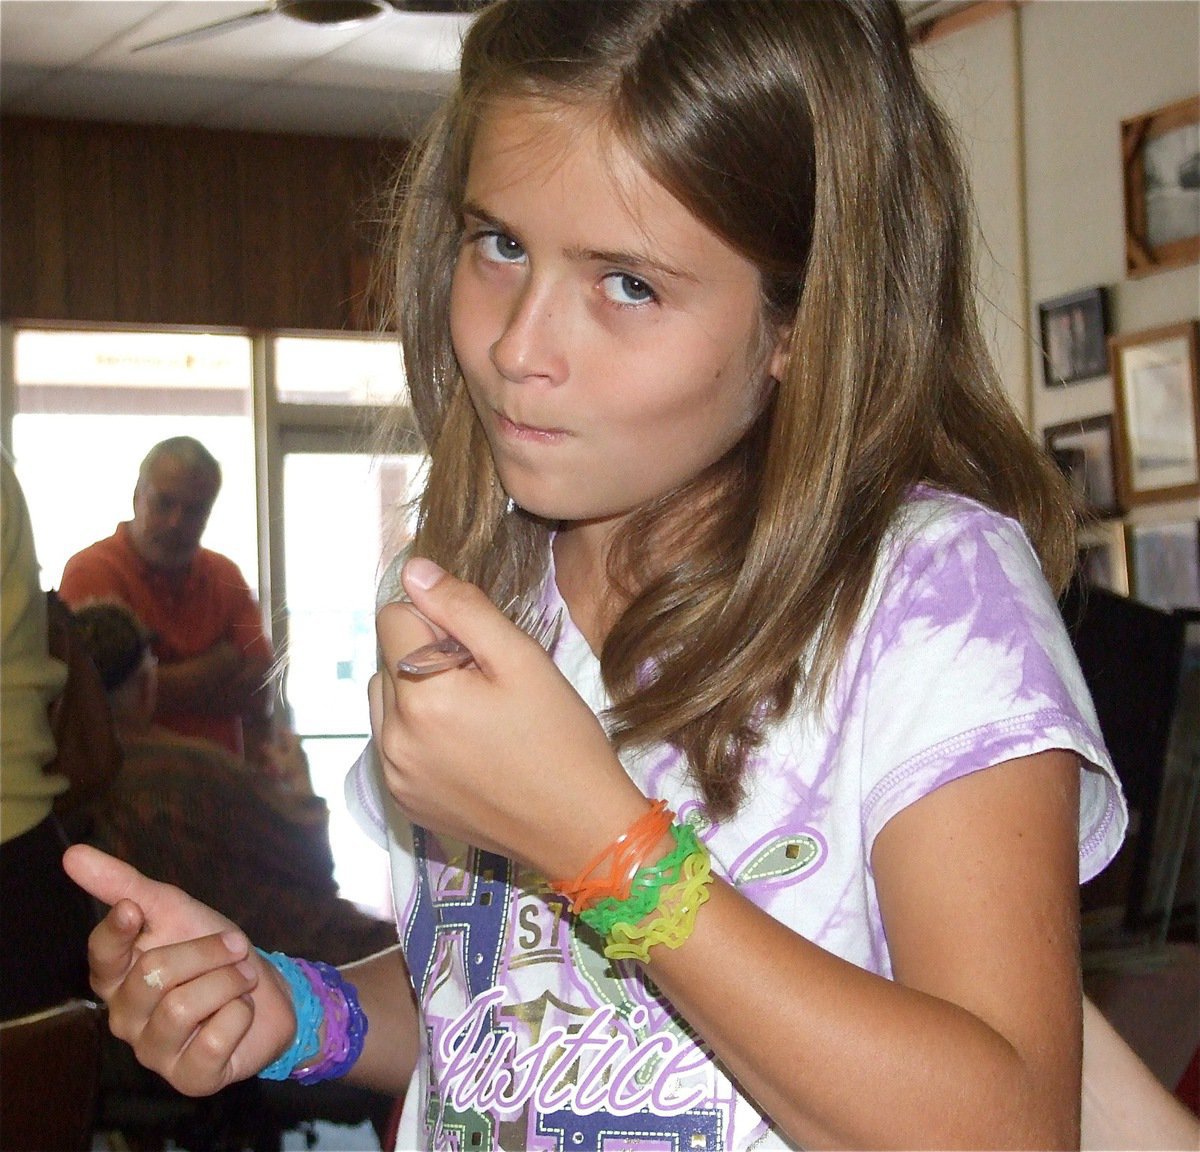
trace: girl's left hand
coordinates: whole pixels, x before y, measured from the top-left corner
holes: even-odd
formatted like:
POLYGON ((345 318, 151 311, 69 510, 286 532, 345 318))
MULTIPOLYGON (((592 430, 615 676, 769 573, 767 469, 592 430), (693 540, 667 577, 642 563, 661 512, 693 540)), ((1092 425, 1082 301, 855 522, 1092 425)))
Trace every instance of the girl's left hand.
POLYGON ((402 576, 415 613, 403 602, 386 605, 376 619, 384 670, 372 678, 369 691, 373 735, 389 790, 409 819, 425 827, 524 862, 551 878, 572 876, 646 810, 646 799, 625 773, 596 717, 536 642, 507 620, 478 588, 454 578, 426 559, 408 561, 402 576), (396 671, 400 658, 431 639, 430 624, 457 637, 475 656, 472 664, 421 679, 396 671))

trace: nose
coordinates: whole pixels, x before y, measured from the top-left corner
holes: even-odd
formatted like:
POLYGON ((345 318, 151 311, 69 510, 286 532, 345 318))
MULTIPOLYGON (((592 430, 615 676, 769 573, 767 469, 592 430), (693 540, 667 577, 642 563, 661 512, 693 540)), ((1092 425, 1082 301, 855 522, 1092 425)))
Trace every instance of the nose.
POLYGON ((511 382, 540 381, 552 385, 562 383, 568 374, 565 346, 566 309, 562 301, 557 298, 554 285, 528 281, 509 303, 500 334, 490 348, 491 360, 499 373, 511 382))

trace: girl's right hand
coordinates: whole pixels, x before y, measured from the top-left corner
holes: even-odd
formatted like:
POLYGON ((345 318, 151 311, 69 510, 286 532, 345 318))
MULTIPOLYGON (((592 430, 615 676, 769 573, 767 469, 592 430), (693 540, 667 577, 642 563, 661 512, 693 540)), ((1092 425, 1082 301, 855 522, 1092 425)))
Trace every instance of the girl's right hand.
POLYGON ((290 992, 274 968, 250 948, 249 941, 232 922, 175 887, 151 880, 129 865, 90 846, 74 845, 63 855, 64 868, 75 882, 111 909, 88 938, 91 988, 107 1005, 111 1032, 131 1045, 138 1060, 187 1096, 209 1095, 233 1082, 254 1076, 289 1046, 296 1027, 290 992))

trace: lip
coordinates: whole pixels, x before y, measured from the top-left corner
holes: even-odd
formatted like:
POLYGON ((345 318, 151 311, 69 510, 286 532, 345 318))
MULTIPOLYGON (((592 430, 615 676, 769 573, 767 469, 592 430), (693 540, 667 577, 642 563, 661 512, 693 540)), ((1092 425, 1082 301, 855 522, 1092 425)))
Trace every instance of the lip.
POLYGON ((521 423, 512 419, 496 410, 495 417, 498 428, 503 435, 511 439, 523 442, 542 443, 552 443, 565 438, 568 434, 564 429, 543 427, 521 423))

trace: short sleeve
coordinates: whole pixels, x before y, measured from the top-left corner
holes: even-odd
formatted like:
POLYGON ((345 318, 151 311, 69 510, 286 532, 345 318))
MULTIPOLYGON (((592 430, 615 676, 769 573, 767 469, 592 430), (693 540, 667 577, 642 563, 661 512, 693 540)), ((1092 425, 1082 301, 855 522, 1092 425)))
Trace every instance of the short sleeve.
POLYGON ((1052 749, 1072 750, 1081 760, 1080 875, 1086 881, 1103 868, 1118 850, 1127 822, 1125 805, 1089 694, 1056 603, 1042 575, 1035 554, 1018 524, 965 501, 949 515, 911 526, 898 535, 866 637, 858 678, 863 687, 865 761, 872 776, 866 783, 863 817, 868 844, 893 815, 940 785, 998 763, 1052 749))

